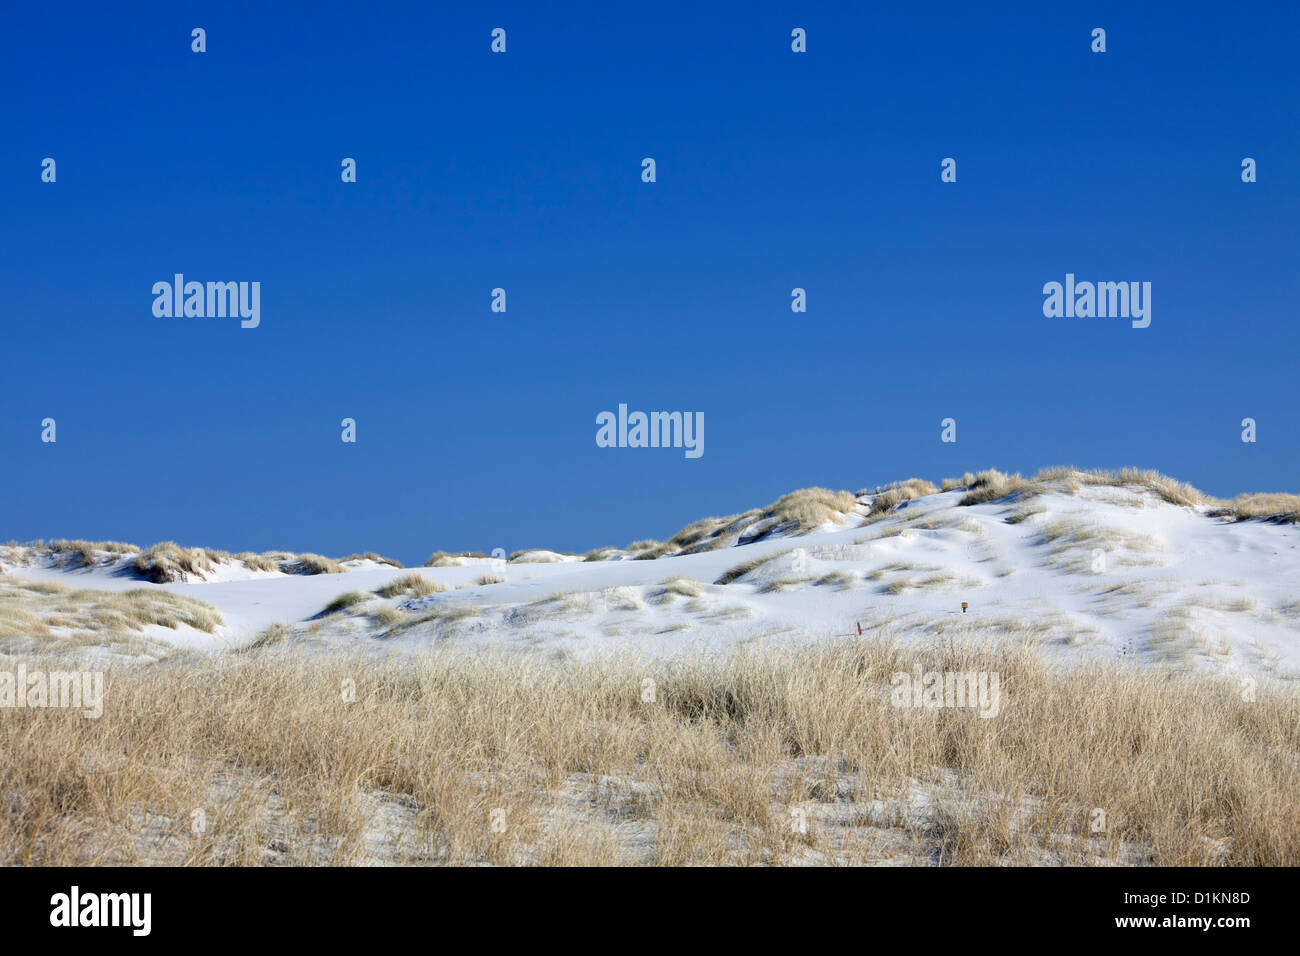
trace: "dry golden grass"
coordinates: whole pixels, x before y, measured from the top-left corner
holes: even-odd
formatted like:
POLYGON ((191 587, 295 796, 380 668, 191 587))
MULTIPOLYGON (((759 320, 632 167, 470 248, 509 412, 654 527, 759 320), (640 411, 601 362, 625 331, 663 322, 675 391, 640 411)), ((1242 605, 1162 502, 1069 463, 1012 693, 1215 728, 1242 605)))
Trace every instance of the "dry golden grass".
POLYGON ((374 593, 384 598, 392 598, 400 596, 418 597, 433 593, 440 593, 448 590, 444 584, 427 578, 415 571, 398 577, 379 588, 374 593))
POLYGON ((1079 574, 1091 570, 1098 549, 1104 553, 1106 566, 1148 566, 1161 563, 1154 555, 1164 550, 1160 542, 1151 536, 1130 532, 1122 528, 1089 523, 1075 519, 1064 519, 1043 525, 1040 534, 1040 541, 1051 548, 1047 562, 1079 574))
POLYGON ((363 553, 356 553, 336 560, 341 564, 352 561, 370 560, 376 563, 387 565, 400 569, 405 566, 399 561, 384 556, 374 552, 367 552, 363 553))
POLYGON ((1013 511, 1004 519, 1007 524, 1019 524, 1037 515, 1045 513, 1043 509, 1030 506, 1019 508, 1013 511))
POLYGON ((433 642, 442 642, 456 636, 462 623, 477 618, 483 613, 479 605, 463 603, 452 605, 437 605, 418 612, 405 612, 398 609, 391 609, 391 614, 381 609, 368 615, 372 620, 384 625, 388 628, 377 636, 381 640, 396 637, 418 628, 425 629, 433 642))
POLYGON ((11 710, 0 723, 0 864, 149 863, 225 864, 402 862, 463 863, 1093 863, 1296 865, 1300 862, 1300 708, 1296 693, 1268 683, 1249 704, 1230 680, 1098 664, 1058 671, 1028 650, 961 643, 905 650, 887 641, 862 640, 788 650, 742 650, 725 659, 663 660, 617 658, 563 663, 439 652, 418 659, 295 655, 276 647, 217 658, 183 655, 154 665, 109 669, 99 720, 57 710, 11 710), (916 667, 926 671, 997 672, 1002 690, 998 716, 983 720, 975 709, 899 708, 890 703, 891 678, 916 667), (1096 808, 1105 812, 1106 830, 1090 832, 1096 808), (191 825, 196 809, 207 819, 200 833, 191 825), (791 825, 793 810, 806 822, 806 833, 791 825))
POLYGON ((424 563, 423 567, 439 567, 458 566, 462 563, 456 558, 467 558, 484 559, 490 556, 481 552, 467 552, 450 553, 442 551, 435 551, 424 563))
POLYGON ((733 567, 721 575, 714 583, 718 585, 730 584, 755 570, 762 565, 784 554, 791 553, 787 551, 776 554, 764 555, 752 558, 733 567))
POLYGON ((909 562, 894 561, 877 569, 867 575, 868 579, 874 581, 882 580, 887 575, 901 572, 920 571, 935 571, 939 569, 931 565, 919 566, 909 562))
POLYGON ((1171 504, 1189 507, 1201 506, 1213 500, 1189 484, 1181 482, 1153 470, 1144 470, 1133 468, 1122 468, 1117 473, 1093 470, 1076 472, 1076 478, 1084 484, 1142 488, 1171 504))
POLYGON ((815 586, 831 586, 838 590, 850 588, 856 585, 858 581, 857 577, 853 574, 843 571, 835 571, 826 574, 815 581, 815 586))
POLYGON ((923 590, 937 588, 951 585, 957 580, 955 576, 949 572, 940 572, 921 579, 898 579, 881 588, 881 592, 896 596, 910 590, 923 590))
POLYGON ((875 515, 891 511, 904 501, 937 493, 940 489, 931 483, 922 479, 912 478, 878 491, 872 502, 870 514, 875 515))
POLYGON ((139 553, 140 549, 135 545, 113 541, 97 541, 59 539, 50 542, 38 541, 25 546, 19 546, 15 543, 12 547, 24 547, 29 551, 48 551, 54 559, 55 564, 72 567, 92 567, 105 563, 115 562, 125 555, 139 553))
POLYGON ((557 552, 546 549, 523 549, 510 554, 507 559, 508 563, 523 564, 558 563, 567 558, 574 558, 578 556, 562 552, 557 552))
POLYGON ((283 643, 292 637, 292 628, 282 623, 275 623, 264 630, 252 641, 239 650, 238 653, 246 653, 283 643))
POLYGON ((766 580, 759 588, 759 592, 765 594, 777 593, 794 588, 800 587, 812 581, 809 577, 784 577, 766 580))
POLYGON ((728 516, 701 519, 686 526, 665 543, 647 539, 633 543, 625 550, 639 560, 649 560, 678 554, 695 553, 760 541, 774 533, 794 535, 805 534, 825 525, 844 524, 856 507, 856 497, 850 492, 815 487, 798 490, 785 495, 767 507, 728 516))
POLYGON ((68 551, 75 551, 83 553, 88 550, 120 555, 139 552, 140 548, 133 544, 114 541, 93 541, 60 539, 51 542, 46 546, 53 552, 68 551))
POLYGON ((165 583, 180 580, 184 576, 194 576, 213 570, 213 564, 206 548, 183 548, 173 542, 161 542, 138 554, 133 564, 136 574, 153 583, 165 583))
POLYGON ((22 543, 12 539, 0 545, 0 560, 18 566, 28 566, 38 557, 49 555, 56 566, 75 567, 88 567, 116 561, 125 555, 138 553, 140 549, 136 545, 114 541, 96 541, 59 539, 50 541, 39 540, 22 543))
POLYGON ((372 596, 362 592, 353 590, 341 594, 328 603, 320 613, 322 616, 336 613, 366 602, 372 599, 372 596))
POLYGON ((278 571, 280 560, 289 560, 292 555, 287 555, 283 558, 270 554, 260 554, 249 552, 244 552, 234 556, 234 560, 239 562, 250 570, 259 571, 278 571))
POLYGON ((280 560, 293 558, 292 554, 268 552, 262 555, 246 553, 235 556, 224 550, 202 547, 183 547, 169 541, 155 544, 146 550, 138 553, 133 563, 133 570, 139 576, 153 583, 166 583, 179 581, 194 577, 202 578, 222 564, 241 563, 252 570, 276 570, 280 560))
POLYGON ((398 625, 407 617, 406 613, 397 608, 385 604, 368 609, 368 616, 373 623, 383 628, 390 629, 398 625))
POLYGON ((335 560, 311 553, 297 554, 285 551, 267 551, 259 554, 246 552, 235 555, 229 560, 241 563, 250 570, 267 571, 279 571, 283 573, 311 575, 326 573, 342 573, 347 570, 341 566, 340 562, 365 557, 369 557, 398 568, 403 567, 400 563, 386 559, 372 553, 365 555, 354 555, 348 558, 335 560))
POLYGON ((764 517, 762 510, 754 509, 741 514, 724 517, 713 517, 700 520, 688 525, 666 542, 643 553, 659 556, 713 550, 721 546, 730 546, 736 544, 736 537, 743 528, 764 517))
POLYGON ((1279 523, 1294 524, 1300 522, 1300 495, 1280 493, 1258 493, 1242 495, 1225 502, 1220 502, 1210 510, 1210 515, 1238 521, 1256 519, 1279 523))
POLYGON ((826 524, 844 524, 847 516, 852 513, 857 498, 849 491, 832 491, 818 486, 795 491, 783 496, 767 508, 763 516, 773 520, 777 529, 789 534, 804 534, 826 524))
POLYGON ((968 487, 968 492, 959 502, 960 506, 976 505, 999 499, 1028 488, 1031 484, 1019 474, 1007 475, 995 469, 988 469, 975 475, 974 480, 968 487))
POLYGON ((306 575, 311 575, 345 573, 345 569, 335 560, 313 553, 301 553, 291 560, 281 564, 280 569, 286 573, 306 575))
POLYGON ((704 585, 700 582, 684 576, 674 576, 662 582, 658 592, 683 597, 697 597, 704 592, 704 585))
POLYGON ((1020 501, 1051 491, 1064 491, 1075 495, 1084 485, 1144 490, 1169 503, 1187 507, 1199 507, 1216 501, 1192 486, 1152 470, 1125 468, 1115 471, 1077 469, 1071 466, 1057 466, 1040 470, 1033 478, 1027 479, 1018 474, 1006 475, 992 468, 974 475, 974 480, 965 484, 969 492, 958 503, 963 506, 979 504, 1013 495, 1020 501))
POLYGON ((633 556, 633 560, 652 560, 671 555, 676 553, 675 549, 667 542, 658 542, 651 539, 645 539, 634 543, 627 548, 627 552, 633 556))
POLYGON ((71 588, 55 582, 36 582, 7 575, 0 576, 0 653, 32 653, 75 652, 88 646, 99 646, 126 653, 158 654, 163 651, 139 639, 147 625, 157 625, 174 629, 182 624, 210 633, 224 622, 218 612, 208 605, 161 589, 140 588, 119 592, 71 588))

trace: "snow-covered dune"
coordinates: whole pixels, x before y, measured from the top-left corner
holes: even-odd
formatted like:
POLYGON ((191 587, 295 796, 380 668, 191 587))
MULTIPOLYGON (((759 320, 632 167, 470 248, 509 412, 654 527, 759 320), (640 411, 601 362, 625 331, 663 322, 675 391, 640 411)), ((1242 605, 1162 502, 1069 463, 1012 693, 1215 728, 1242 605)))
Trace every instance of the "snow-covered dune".
POLYGON ((1031 635, 1052 652, 1081 658, 1097 655, 1288 678, 1300 675, 1300 530, 1286 521, 1232 520, 1206 504, 1175 504, 1143 482, 1088 482, 1060 476, 974 504, 967 487, 872 505, 883 492, 854 495, 824 520, 787 521, 759 511, 697 523, 701 530, 654 549, 604 551, 587 560, 534 550, 504 560, 459 558, 413 572, 365 560, 349 562, 342 573, 308 575, 222 564, 188 580, 145 584, 129 572, 131 556, 79 564, 31 553, 0 555, 0 570, 13 576, 105 590, 164 588, 216 607, 225 623, 208 637, 211 648, 242 645, 277 623, 279 640, 411 651, 448 642, 531 651, 584 653, 630 647, 653 653, 722 648, 753 641, 813 641, 831 636, 888 631, 901 639, 930 640, 957 626, 979 633, 1031 635), (446 590, 381 598, 374 592, 414 572, 446 590), (344 592, 357 592, 340 611, 321 613, 344 592))

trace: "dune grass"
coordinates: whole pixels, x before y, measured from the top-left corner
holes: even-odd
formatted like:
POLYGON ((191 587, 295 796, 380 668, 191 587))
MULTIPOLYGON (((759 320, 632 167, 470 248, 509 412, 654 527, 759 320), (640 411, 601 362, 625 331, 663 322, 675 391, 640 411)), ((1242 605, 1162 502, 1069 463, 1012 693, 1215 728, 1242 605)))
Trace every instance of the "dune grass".
POLYGON ((1045 513, 1044 509, 1030 506, 1016 509, 1006 516, 1004 520, 1007 524, 1018 524, 1038 515, 1045 513))
POLYGON ((268 552, 261 554, 248 552, 235 555, 217 549, 181 547, 174 542, 161 542, 138 554, 132 566, 136 574, 153 583, 169 583, 196 577, 201 578, 217 569, 218 565, 240 563, 251 570, 272 571, 277 570, 291 574, 309 575, 343 573, 346 569, 337 561, 314 553, 268 552))
POLYGON ((844 571, 833 571, 822 576, 815 581, 815 586, 831 586, 838 590, 850 588, 857 584, 858 580, 857 575, 844 571))
POLYGON ((433 593, 440 593, 448 590, 444 584, 427 578, 416 572, 412 572, 393 579, 376 590, 375 594, 386 599, 401 596, 418 597, 433 593))
POLYGON ((856 502, 855 496, 847 491, 832 491, 818 486, 795 491, 781 497, 764 511, 763 516, 773 521, 773 529, 790 534, 804 534, 826 524, 844 524, 848 515, 852 513, 856 502))
POLYGON ((663 581, 660 585, 649 593, 648 598, 653 603, 663 603, 670 602, 679 597, 698 597, 704 593, 705 587, 701 582, 682 576, 674 576, 663 581))
MULTIPOLYGON (((41 653, 51 651, 74 651, 94 644, 109 647, 137 645, 137 639, 146 626, 156 625, 172 629, 185 625, 211 634, 224 622, 220 614, 207 604, 160 589, 140 588, 116 592, 88 589, 77 589, 53 582, 37 582, 6 575, 0 577, 0 652, 41 653)), ((137 646, 143 652, 154 653, 156 649, 137 646)))
POLYGON ((280 564, 280 570, 291 574, 312 575, 345 573, 345 569, 335 560, 313 553, 301 553, 291 560, 280 564))
POLYGON ((857 505, 857 499, 851 492, 812 487, 790 492, 766 507, 727 516, 701 519, 686 525, 667 541, 642 540, 629 545, 626 551, 637 560, 648 560, 680 554, 696 553, 760 541, 773 534, 802 535, 823 526, 845 524, 857 505))
POLYGON ((900 578, 882 587, 880 592, 895 596, 910 590, 924 590, 952 585, 956 580, 956 576, 946 571, 931 575, 925 578, 915 579, 900 578))
POLYGON ((956 864, 1110 863, 1300 865, 1300 709, 1296 694, 1266 681, 1248 702, 1232 680, 1099 663, 1062 671, 1026 647, 953 641, 906 649, 886 640, 859 640, 786 650, 754 648, 720 659, 662 660, 622 657, 560 662, 436 651, 418 660, 255 651, 213 658, 191 655, 107 672, 104 716, 93 721, 46 709, 13 710, 0 723, 0 864, 177 863, 205 865, 273 863, 746 864, 898 862, 956 864), (997 717, 984 720, 974 708, 897 707, 890 698, 894 674, 920 671, 998 673, 1002 692, 997 717), (195 836, 190 814, 205 808, 208 827, 195 836), (1097 809, 1104 812, 1104 830, 1092 832, 1097 809), (807 828, 790 825, 797 808, 807 828))
POLYGON ((1032 478, 1025 478, 1019 474, 1007 475, 993 468, 979 472, 972 481, 963 485, 968 492, 958 503, 962 506, 981 504, 1014 495, 1019 502, 1050 491, 1062 491, 1075 495, 1084 486, 1116 487, 1143 490, 1170 504, 1187 507, 1198 507, 1213 504, 1215 500, 1192 486, 1155 471, 1128 467, 1113 471, 1076 468, 1072 466, 1057 466, 1042 469, 1032 478))
POLYGON ((507 559, 507 563, 520 564, 559 563, 567 558, 575 558, 579 556, 563 552, 557 552, 546 549, 523 549, 511 553, 507 559))
POLYGON ((876 515, 893 510, 904 501, 937 493, 940 489, 931 483, 922 479, 913 478, 905 481, 896 483, 878 491, 873 499, 869 514, 876 515))
POLYGON ((292 556, 287 555, 283 558, 267 554, 261 554, 250 552, 235 554, 234 559, 250 570, 267 572, 278 570, 280 561, 288 559, 292 556))
POLYGON ((92 541, 59 539, 44 545, 55 558, 56 563, 74 567, 93 567, 101 563, 112 563, 126 555, 139 553, 140 549, 135 545, 112 541, 92 541))
POLYGON ((1282 524, 1291 524, 1300 523, 1300 495, 1280 493, 1257 493, 1242 495, 1228 501, 1216 504, 1210 511, 1210 515, 1234 521, 1259 520, 1282 524))
POLYGON ((813 579, 806 577, 786 577, 771 579, 764 582, 759 589, 759 593, 768 594, 775 593, 799 587, 808 583, 813 579))
POLYGON ((490 558, 488 554, 482 552, 470 551, 451 553, 443 551, 434 551, 424 563, 423 567, 444 567, 459 566, 463 563, 457 558, 484 559, 490 558))
POLYGON ((166 583, 180 580, 186 576, 200 575, 213 570, 212 552, 202 548, 184 548, 171 541, 156 544, 137 555, 132 567, 137 575, 153 583, 166 583))
POLYGON ((970 506, 996 500, 1030 487, 1030 482, 1018 474, 1007 475, 995 469, 988 469, 975 475, 974 481, 969 485, 967 494, 959 500, 959 506, 970 506))
POLYGON ((386 565, 400 569, 405 566, 399 561, 388 558, 375 552, 366 552, 364 553, 355 553, 348 556, 336 559, 339 564, 343 564, 349 562, 367 560, 380 564, 386 565))
POLYGON ((347 609, 372 599, 372 596, 359 591, 353 590, 340 594, 327 604, 320 613, 321 616, 330 615, 347 609))
POLYGON ((727 585, 745 576, 764 564, 784 554, 788 555, 789 551, 776 554, 771 554, 754 557, 731 568, 720 576, 714 583, 718 585, 727 585))
POLYGON ((1097 551, 1103 552, 1106 566, 1147 566, 1160 563, 1159 559, 1153 556, 1164 550, 1160 542, 1151 536, 1130 532, 1120 527, 1106 526, 1075 519, 1065 519, 1045 524, 1039 533, 1039 541, 1050 547, 1048 563, 1079 574, 1093 569, 1097 551))

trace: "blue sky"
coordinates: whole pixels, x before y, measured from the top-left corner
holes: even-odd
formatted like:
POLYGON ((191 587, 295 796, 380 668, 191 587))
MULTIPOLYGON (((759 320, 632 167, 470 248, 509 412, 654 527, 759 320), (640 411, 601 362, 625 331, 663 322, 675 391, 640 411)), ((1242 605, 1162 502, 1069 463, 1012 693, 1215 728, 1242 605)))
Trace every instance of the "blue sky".
POLYGON ((761 505, 798 486, 858 488, 916 475, 936 479, 986 467, 1030 472, 1052 464, 1155 467, 1216 494, 1300 489, 1295 358, 1300 160, 1294 6, 1095 3, 969 11, 929 4, 918 14, 819 4, 539 4, 78 4, 12 5, 0 34, 0 297, 4 311, 0 372, 0 538, 81 537, 343 554, 374 549, 417 564, 432 550, 550 547, 574 551, 670 534, 691 519, 761 505), (151 286, 179 271, 189 279, 261 281, 261 327, 244 330, 235 319, 155 318, 151 286), (598 449, 595 416, 618 407, 705 413, 705 455, 690 461, 677 449, 598 449), (1152 282, 1152 322, 1044 318, 1042 286, 1070 272, 1080 279, 1152 282), (491 28, 507 29, 507 54, 489 52, 491 28), (358 182, 340 182, 341 158, 357 158, 358 182), (942 158, 958 160, 958 182, 940 183, 942 158), (207 53, 190 52, 191 28, 207 29, 207 53), (808 53, 790 52, 792 28, 807 29, 808 53), (808 313, 790 312, 792 288, 807 289, 808 313), (1240 441, 1242 417, 1258 420, 1258 442, 1240 441), (492 288, 507 289, 508 312, 489 311, 492 288), (1090 52, 1092 28, 1107 29, 1107 53, 1090 52), (1258 183, 1240 182, 1245 156, 1258 161, 1258 183), (943 418, 957 419, 957 443, 939 441, 943 418), (340 441, 342 418, 357 420, 357 444, 340 441), (57 444, 40 442, 43 418, 57 420, 57 444), (41 183, 42 158, 57 160, 57 183, 41 183), (645 156, 657 160, 657 183, 640 182, 645 156))

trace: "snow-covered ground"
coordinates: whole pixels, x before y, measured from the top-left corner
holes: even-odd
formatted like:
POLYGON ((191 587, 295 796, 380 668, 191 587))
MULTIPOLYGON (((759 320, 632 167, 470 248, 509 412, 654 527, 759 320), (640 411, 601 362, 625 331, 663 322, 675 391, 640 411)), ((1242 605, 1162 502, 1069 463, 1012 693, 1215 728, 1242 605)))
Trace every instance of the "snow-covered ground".
POLYGON ((0 564, 0 572, 95 589, 166 588, 216 607, 226 622, 212 635, 187 629, 177 643, 217 649, 244 645, 275 623, 290 625, 289 640, 414 651, 441 643, 577 654, 626 648, 653 653, 724 649, 747 642, 811 641, 887 629, 901 640, 927 640, 958 627, 975 632, 1033 634, 1049 652, 1078 658, 1101 655, 1287 678, 1300 676, 1300 530, 1294 524, 1214 519, 1201 509, 1170 504, 1140 486, 1085 486, 961 507, 962 489, 915 498, 871 522, 864 517, 873 497, 863 494, 843 525, 829 523, 803 535, 770 534, 759 542, 641 561, 621 552, 606 561, 549 560, 536 551, 510 561, 465 557, 452 566, 402 570, 368 561, 353 562, 345 573, 308 576, 220 565, 200 579, 151 585, 130 574, 130 556, 94 568, 60 566, 51 556, 0 564), (413 570, 448 589, 420 597, 377 598, 372 592, 413 570), (347 590, 367 593, 372 600, 323 616, 326 604, 347 590))

